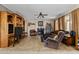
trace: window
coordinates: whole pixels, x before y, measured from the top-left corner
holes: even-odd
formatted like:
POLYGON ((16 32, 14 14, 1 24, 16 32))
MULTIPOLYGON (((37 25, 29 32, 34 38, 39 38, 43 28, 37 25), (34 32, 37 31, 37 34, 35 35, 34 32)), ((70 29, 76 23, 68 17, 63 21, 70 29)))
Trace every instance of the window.
POLYGON ((55 30, 59 30, 58 25, 58 20, 59 19, 55 20, 55 30))
POLYGON ((62 21, 64 19, 60 18, 60 30, 63 30, 63 26, 62 21))
POLYGON ((65 31, 71 31, 72 29, 72 18, 71 14, 69 14, 65 16, 65 31))

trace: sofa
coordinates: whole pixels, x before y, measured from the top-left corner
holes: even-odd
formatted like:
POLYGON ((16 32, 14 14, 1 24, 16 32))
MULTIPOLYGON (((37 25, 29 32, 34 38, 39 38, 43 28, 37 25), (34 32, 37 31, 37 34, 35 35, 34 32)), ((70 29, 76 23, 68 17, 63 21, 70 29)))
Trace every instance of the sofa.
POLYGON ((30 29, 30 36, 36 36, 37 34, 36 30, 32 29, 31 31, 30 29))

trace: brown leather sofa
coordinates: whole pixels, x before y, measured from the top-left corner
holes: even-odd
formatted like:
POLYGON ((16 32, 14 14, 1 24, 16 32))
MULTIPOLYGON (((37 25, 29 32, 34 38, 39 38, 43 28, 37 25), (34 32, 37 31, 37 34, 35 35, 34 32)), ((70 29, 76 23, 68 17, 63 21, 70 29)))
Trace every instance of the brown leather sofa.
POLYGON ((36 36, 37 34, 37 32, 33 29, 31 30, 30 31, 30 36, 36 36))

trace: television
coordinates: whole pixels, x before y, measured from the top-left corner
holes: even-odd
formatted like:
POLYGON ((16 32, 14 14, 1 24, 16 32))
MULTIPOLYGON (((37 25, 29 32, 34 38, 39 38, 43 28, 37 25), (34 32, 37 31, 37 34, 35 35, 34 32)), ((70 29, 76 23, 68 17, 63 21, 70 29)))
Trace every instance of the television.
POLYGON ((8 24, 8 34, 14 33, 13 32, 13 24, 8 24))

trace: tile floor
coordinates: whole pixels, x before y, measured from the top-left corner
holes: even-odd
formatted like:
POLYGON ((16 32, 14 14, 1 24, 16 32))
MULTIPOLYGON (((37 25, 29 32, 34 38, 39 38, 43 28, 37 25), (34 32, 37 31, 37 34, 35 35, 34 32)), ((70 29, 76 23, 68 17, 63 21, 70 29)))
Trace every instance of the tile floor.
POLYGON ((28 53, 26 54, 35 53, 33 54, 39 53, 40 55, 40 53, 44 54, 45 53, 49 54, 50 52, 50 54, 55 53, 61 54, 66 53, 70 53, 68 54, 75 53, 79 53, 79 51, 74 48, 70 46, 67 46, 61 43, 60 47, 58 48, 60 49, 54 49, 48 48, 43 45, 45 44, 40 41, 40 37, 39 36, 35 36, 33 37, 27 37, 23 39, 17 44, 16 43, 15 47, 9 46, 11 47, 5 48, 0 48, 0 53, 9 53, 7 54, 14 53, 12 54, 18 53, 16 54, 21 53, 25 54, 28 53))

